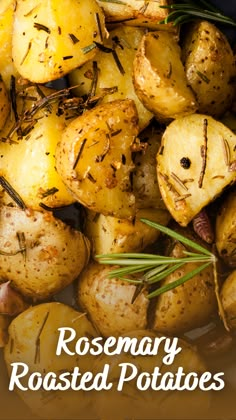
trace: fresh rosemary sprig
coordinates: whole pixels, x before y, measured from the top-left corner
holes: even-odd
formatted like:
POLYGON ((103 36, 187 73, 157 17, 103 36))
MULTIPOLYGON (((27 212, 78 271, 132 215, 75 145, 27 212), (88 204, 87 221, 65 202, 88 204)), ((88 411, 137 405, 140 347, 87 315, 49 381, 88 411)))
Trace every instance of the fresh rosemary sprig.
POLYGON ((175 25, 186 23, 195 19, 198 18, 223 24, 230 25, 236 27, 236 22, 232 18, 227 16, 220 10, 212 5, 209 1, 201 0, 196 1, 192 0, 181 0, 181 3, 177 3, 169 5, 164 5, 159 7, 169 9, 169 13, 167 17, 159 23, 167 24, 171 22, 175 25))
POLYGON ((184 256, 179 258, 152 254, 138 253, 127 253, 107 254, 97 255, 96 257, 101 264, 118 265, 119 267, 112 270, 109 274, 109 278, 118 278, 136 285, 137 286, 149 287, 163 280, 169 275, 186 264, 191 263, 202 263, 193 270, 188 272, 177 280, 165 285, 159 287, 149 293, 147 298, 153 298, 186 282, 202 271, 211 264, 215 265, 216 261, 216 256, 208 250, 191 240, 167 227, 161 225, 146 219, 141 219, 142 222, 158 230, 197 252, 189 251, 184 251, 184 256), (129 275, 137 274, 138 272, 143 274, 139 277, 129 278, 129 275))

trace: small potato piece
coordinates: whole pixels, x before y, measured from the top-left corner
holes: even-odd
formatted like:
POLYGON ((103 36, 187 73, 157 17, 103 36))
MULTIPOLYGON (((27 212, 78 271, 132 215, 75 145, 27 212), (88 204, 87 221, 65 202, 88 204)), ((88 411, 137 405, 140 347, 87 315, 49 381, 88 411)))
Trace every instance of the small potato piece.
POLYGON ((172 34, 164 31, 150 32, 143 37, 134 60, 134 65, 133 76, 135 89, 138 97, 142 101, 146 108, 153 112, 156 117, 160 119, 166 119, 175 118, 193 113, 197 110, 197 103, 191 88, 188 87, 184 67, 180 59, 181 52, 180 48, 172 34))
POLYGON ((194 114, 176 120, 170 123, 163 135, 160 151, 157 156, 157 168, 158 180, 161 194, 167 208, 173 217, 180 225, 185 226, 208 204, 221 194, 224 188, 234 182, 235 178, 235 168, 234 162, 236 158, 236 152, 235 147, 236 141, 236 137, 234 133, 221 123, 206 115, 194 114))
POLYGON ((44 83, 62 77, 70 71, 83 64, 94 56, 96 52, 96 46, 94 42, 101 43, 106 34, 104 22, 104 16, 101 9, 95 0, 64 0, 63 2, 55 0, 51 0, 40 2, 37 0, 18 0, 15 15, 13 30, 13 47, 12 54, 14 63, 21 76, 31 81, 39 83, 44 83))
MULTIPOLYGON (((37 210, 43 210, 40 206, 41 203, 50 207, 58 207, 68 205, 75 201, 71 194, 67 190, 61 178, 58 174, 55 168, 55 152, 56 146, 67 123, 67 117, 70 116, 69 112, 65 112, 59 115, 58 110, 59 100, 54 98, 54 103, 45 102, 45 106, 41 107, 43 101, 42 96, 48 96, 55 95, 55 91, 51 89, 40 87, 41 97, 35 85, 24 89, 20 89, 17 93, 17 106, 18 118, 23 120, 19 128, 16 131, 17 124, 11 114, 6 123, 4 128, 0 133, 0 137, 6 141, 0 141, 0 175, 4 177, 21 197, 27 206, 37 210), (28 121, 23 115, 28 115, 28 121), (39 110, 34 112, 37 106, 39 110), (8 134, 12 132, 10 139, 8 134)), ((9 196, 6 192, 1 199, 5 204, 9 204, 9 196)))
MULTIPOLYGON (((37 372, 41 373, 43 377, 49 372, 53 372, 58 375, 63 372, 71 372, 75 366, 78 366, 80 373, 91 371, 94 357, 89 354, 83 356, 66 354, 62 349, 61 355, 56 356, 56 351, 59 337, 59 333, 58 329, 63 327, 72 328, 76 333, 77 340, 81 337, 87 337, 90 339, 98 335, 85 315, 64 304, 54 302, 41 304, 30 308, 12 321, 9 330, 9 340, 7 345, 4 350, 4 355, 7 368, 10 376, 12 368, 10 363, 25 363, 29 368, 29 373, 19 380, 24 386, 28 387, 28 380, 30 373, 37 372)), ((68 390, 58 391, 47 391, 41 388, 36 392, 29 389, 25 392, 16 387, 17 393, 36 415, 40 414, 40 418, 52 419, 71 418, 77 418, 78 412, 84 418, 84 414, 88 408, 90 401, 89 393, 68 390)), ((73 352, 76 341, 67 345, 73 352)))
POLYGON ((12 32, 13 28, 14 12, 16 5, 16 0, 1 0, 0 5, 0 54, 1 58, 0 63, 0 73, 8 89, 10 88, 11 75, 12 76, 18 77, 19 75, 16 69, 12 60, 12 32))
POLYGON ((113 23, 121 21, 127 25, 138 26, 142 26, 147 27, 153 29, 160 29, 165 30, 176 31, 176 28, 171 24, 164 25, 159 23, 167 17, 168 13, 168 9, 162 8, 159 6, 165 6, 170 4, 170 0, 156 0, 148 3, 144 0, 129 0, 128 2, 118 1, 106 1, 98 0, 98 3, 103 10, 105 14, 106 22, 113 23))
POLYGON ((110 49, 110 53, 99 50, 96 56, 96 62, 91 60, 81 67, 73 71, 69 76, 71 85, 78 85, 75 91, 77 95, 81 96, 93 93, 95 97, 102 97, 102 103, 114 100, 128 98, 134 100, 137 110, 139 118, 139 129, 140 131, 148 125, 153 116, 151 112, 147 110, 137 96, 135 92, 132 80, 132 73, 134 57, 139 44, 144 33, 144 29, 127 27, 123 25, 116 28, 110 31, 108 42, 105 42, 105 46, 110 49), (116 52, 116 56, 113 55, 112 50, 116 52), (120 62, 121 67, 118 66, 120 62))
POLYGON ((134 159, 135 169, 133 173, 133 188, 136 199, 136 207, 140 209, 155 208, 166 209, 166 208, 161 195, 157 179, 156 164, 156 156, 159 149, 160 148, 161 138, 163 134, 163 130, 158 130, 151 126, 150 126, 139 135, 141 142, 146 142, 147 147, 140 151, 135 153, 134 159))
POLYGON ((141 328, 146 328, 147 324, 147 309, 150 301, 146 298, 144 291, 140 293, 132 304, 132 300, 136 289, 135 285, 113 278, 108 278, 108 275, 114 267, 107 267, 93 262, 82 272, 78 280, 77 300, 79 304, 88 315, 92 322, 104 337, 111 336, 118 336, 123 333, 141 328))
POLYGON ((133 101, 128 99, 114 101, 100 105, 86 112, 71 122, 64 132, 57 148, 56 155, 56 164, 58 172, 75 198, 86 207, 96 212, 120 218, 132 218, 135 213, 135 196, 131 191, 130 174, 134 166, 131 157, 131 148, 138 133, 138 121, 136 108, 133 101))
POLYGON ((233 52, 227 39, 222 32, 211 23, 206 21, 200 21, 192 25, 189 32, 184 39, 183 48, 183 59, 188 83, 195 93, 198 104, 198 112, 205 113, 218 117, 224 113, 231 105, 234 95, 234 88, 232 81, 236 74, 235 61, 233 52))
POLYGON ((233 267, 236 267, 236 192, 232 191, 228 196, 224 202, 217 216, 216 223, 216 243, 217 249, 221 258, 228 264, 233 267))
POLYGON ((10 111, 10 102, 5 84, 2 79, 1 74, 0 77, 0 130, 4 127, 6 120, 10 111))
MULTIPOLYGON (((155 316, 153 328, 159 332, 166 334, 176 335, 185 332, 194 328, 200 327, 209 322, 209 318, 216 313, 217 307, 215 293, 213 271, 212 266, 209 266, 182 285, 164 293, 157 298, 157 305, 155 311, 155 316)), ((183 266, 167 277, 163 283, 165 285, 177 280, 184 275, 198 267, 200 263, 188 263, 183 266)), ((173 249, 171 256, 178 258, 183 257, 184 246, 178 242, 173 249)))
POLYGON ((87 214, 84 231, 86 235, 90 240, 92 244, 93 255, 126 252, 140 252, 153 243, 158 239, 160 232, 156 229, 149 226, 141 222, 139 218, 146 218, 152 221, 165 225, 170 221, 170 214, 166 210, 160 209, 142 209, 137 212, 135 219, 135 222, 125 219, 120 219, 88 211, 87 214))
POLYGON ((226 279, 222 287, 220 296, 225 315, 226 316, 227 324, 228 325, 230 329, 236 329, 236 270, 234 270, 226 279))
POLYGON ((2 206, 0 210, 0 279, 12 281, 13 286, 23 294, 37 300, 48 298, 74 281, 88 261, 90 248, 88 239, 80 232, 74 230, 59 220, 55 219, 52 214, 48 212, 24 211, 18 208, 2 206))
POLYGON ((7 344, 8 340, 8 329, 10 322, 11 318, 6 315, 0 314, 0 348, 4 347, 7 344))

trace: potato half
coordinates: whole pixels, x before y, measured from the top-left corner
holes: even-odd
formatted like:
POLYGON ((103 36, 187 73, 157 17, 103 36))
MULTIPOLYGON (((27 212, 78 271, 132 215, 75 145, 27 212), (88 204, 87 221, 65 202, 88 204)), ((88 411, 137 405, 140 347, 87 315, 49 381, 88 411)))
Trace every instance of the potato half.
POLYGON ((60 78, 73 69, 80 66, 95 55, 96 51, 96 45, 94 42, 102 43, 106 33, 104 22, 104 16, 101 9, 95 0, 65 0, 61 3, 56 0, 49 0, 45 2, 38 2, 38 0, 18 0, 14 19, 13 32, 13 46, 12 55, 14 63, 21 76, 34 82, 43 83, 60 78))
POLYGON ((162 138, 161 147, 157 156, 157 168, 158 180, 161 193, 166 206, 174 218, 180 225, 185 226, 200 212, 200 210, 222 193, 223 189, 235 181, 236 167, 235 168, 236 152, 235 147, 236 141, 236 137, 234 133, 221 123, 206 115, 194 114, 176 120, 170 123, 165 132, 162 138))
POLYGON ((74 230, 59 220, 55 219, 52 214, 48 212, 24 211, 18 208, 2 206, 0 210, 0 278, 5 281, 10 280, 15 288, 19 290, 22 294, 36 300, 48 298, 71 283, 79 274, 88 261, 90 249, 89 240, 80 232, 74 230))
POLYGON ((188 84, 183 65, 181 61, 181 50, 173 34, 163 31, 149 32, 143 37, 138 49, 134 62, 133 79, 136 92, 138 97, 142 101, 146 108, 153 112, 156 117, 160 119, 166 119, 175 118, 193 113, 197 110, 197 103, 194 95, 188 84))
POLYGON ((232 267, 236 267, 236 191, 232 191, 224 201, 218 213, 216 220, 216 243, 217 249, 221 258, 228 264, 232 267))
POLYGON ((114 101, 100 105, 86 112, 71 122, 64 132, 61 140, 58 144, 56 154, 56 164, 58 172, 74 197, 86 207, 96 212, 122 218, 132 218, 135 213, 135 197, 132 190, 130 175, 134 167, 132 160, 132 147, 138 133, 138 120, 136 108, 133 101, 128 99, 114 101))

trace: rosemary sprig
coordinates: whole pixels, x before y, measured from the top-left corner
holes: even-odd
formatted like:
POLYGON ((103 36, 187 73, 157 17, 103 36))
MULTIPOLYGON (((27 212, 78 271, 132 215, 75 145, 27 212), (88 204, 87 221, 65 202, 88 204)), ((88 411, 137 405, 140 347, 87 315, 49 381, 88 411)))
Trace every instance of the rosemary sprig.
POLYGON ((171 22, 176 25, 188 22, 198 18, 216 22, 223 24, 230 25, 236 27, 236 23, 231 17, 227 16, 220 10, 211 4, 209 1, 201 0, 196 1, 192 0, 181 0, 181 3, 177 3, 169 5, 163 5, 159 7, 169 9, 169 13, 166 18, 159 23, 166 24, 171 22))
POLYGON ((148 298, 152 298, 164 293, 181 285, 189 280, 199 273, 211 264, 216 264, 216 258, 214 254, 200 245, 167 227, 161 225, 146 219, 141 219, 142 222, 156 229, 178 241, 188 247, 197 252, 189 251, 188 250, 184 251, 184 256, 180 258, 160 255, 140 253, 122 253, 97 255, 96 257, 100 263, 108 265, 117 265, 118 267, 113 269, 109 274, 109 278, 117 278, 129 282, 138 286, 149 287, 164 280, 169 275, 186 264, 193 263, 199 263, 199 265, 194 269, 188 272, 180 278, 168 284, 160 286, 148 294, 148 298), (142 273, 140 277, 128 278, 129 275, 137 274, 138 273, 142 273))

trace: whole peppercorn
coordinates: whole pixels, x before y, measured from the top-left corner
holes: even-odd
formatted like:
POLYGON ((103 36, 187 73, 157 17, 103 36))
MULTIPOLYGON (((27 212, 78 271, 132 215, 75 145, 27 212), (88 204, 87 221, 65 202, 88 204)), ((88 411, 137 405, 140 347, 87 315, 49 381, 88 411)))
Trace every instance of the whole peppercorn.
POLYGON ((181 166, 185 169, 189 169, 191 164, 191 162, 189 158, 188 157, 185 157, 181 158, 180 162, 181 166))

